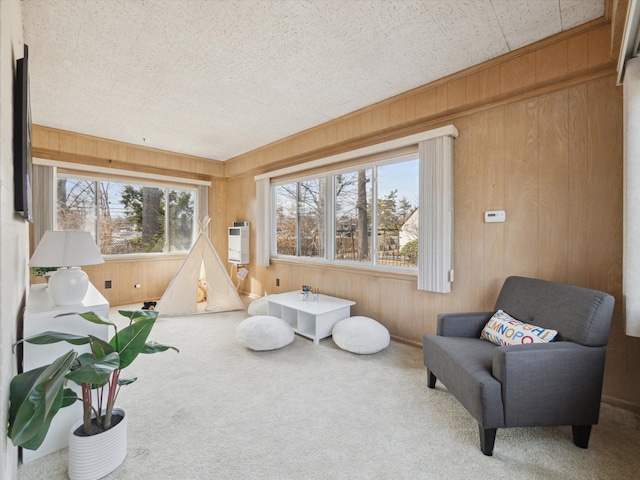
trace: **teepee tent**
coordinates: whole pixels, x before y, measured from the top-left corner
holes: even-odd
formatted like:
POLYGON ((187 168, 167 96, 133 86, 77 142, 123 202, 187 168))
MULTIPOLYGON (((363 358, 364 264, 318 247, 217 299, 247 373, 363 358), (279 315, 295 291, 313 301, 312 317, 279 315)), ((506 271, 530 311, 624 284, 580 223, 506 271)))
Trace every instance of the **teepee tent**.
POLYGON ((212 312, 219 312, 245 309, 244 304, 223 265, 211 242, 204 232, 210 220, 207 216, 200 225, 200 233, 183 264, 174 277, 156 307, 160 316, 171 316, 212 312))

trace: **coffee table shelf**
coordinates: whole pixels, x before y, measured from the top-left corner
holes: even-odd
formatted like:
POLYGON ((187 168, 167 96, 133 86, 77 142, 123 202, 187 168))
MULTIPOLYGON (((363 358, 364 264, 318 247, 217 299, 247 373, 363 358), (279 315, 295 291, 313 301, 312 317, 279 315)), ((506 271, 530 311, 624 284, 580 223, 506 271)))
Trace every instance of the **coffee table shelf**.
POLYGON ((268 303, 268 314, 281 318, 291 325, 295 332, 300 335, 313 340, 317 346, 320 340, 330 336, 334 325, 339 321, 350 316, 350 308, 356 302, 320 294, 317 301, 308 300, 304 301, 300 298, 300 291, 294 291, 281 294, 268 295, 266 299, 268 303))

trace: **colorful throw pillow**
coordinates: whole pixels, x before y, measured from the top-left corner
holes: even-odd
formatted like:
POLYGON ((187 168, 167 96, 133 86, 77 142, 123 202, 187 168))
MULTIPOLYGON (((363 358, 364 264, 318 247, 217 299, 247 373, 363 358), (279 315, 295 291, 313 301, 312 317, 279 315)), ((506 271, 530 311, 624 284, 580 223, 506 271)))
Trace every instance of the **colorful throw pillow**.
POLYGON ((531 343, 547 343, 553 341, 558 331, 543 328, 529 324, 524 323, 512 317, 501 310, 498 310, 487 323, 483 329, 480 338, 489 341, 498 345, 515 345, 531 343))

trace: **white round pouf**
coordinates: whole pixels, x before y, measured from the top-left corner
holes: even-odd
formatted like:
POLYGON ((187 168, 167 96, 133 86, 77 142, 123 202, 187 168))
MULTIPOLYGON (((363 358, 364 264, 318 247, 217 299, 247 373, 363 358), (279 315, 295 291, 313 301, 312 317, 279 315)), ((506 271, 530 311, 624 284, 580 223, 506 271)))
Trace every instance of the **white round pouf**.
POLYGON ((250 303, 248 307, 248 313, 251 315, 268 315, 268 302, 266 297, 262 297, 255 300, 250 303))
POLYGON ((334 342, 341 348, 352 353, 363 354, 370 354, 378 352, 382 350, 388 346, 390 342, 390 334, 386 327, 375 320, 368 317, 360 316, 355 316, 340 321, 335 325, 332 331, 332 337, 334 342))
POLYGON ((287 345, 293 341, 295 336, 293 328, 285 321, 277 317, 264 315, 259 315, 248 317, 239 324, 236 330, 236 337, 239 342, 249 349, 259 351, 279 349, 287 345))

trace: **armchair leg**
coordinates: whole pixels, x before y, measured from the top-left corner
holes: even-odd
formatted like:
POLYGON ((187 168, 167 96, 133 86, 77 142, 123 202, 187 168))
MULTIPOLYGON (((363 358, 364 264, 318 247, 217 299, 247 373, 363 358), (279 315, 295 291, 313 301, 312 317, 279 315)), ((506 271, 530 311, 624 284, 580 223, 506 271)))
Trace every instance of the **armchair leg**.
POLYGON ((586 449, 588 446, 592 425, 572 425, 573 437, 573 441, 576 446, 586 449))
POLYGON ((428 381, 428 388, 432 388, 431 389, 435 388, 437 378, 436 377, 431 371, 427 369, 428 381))
POLYGON ((479 423, 479 430, 481 449, 483 454, 487 456, 492 456, 493 451, 494 447, 497 428, 490 428, 486 429, 481 425, 479 423))

